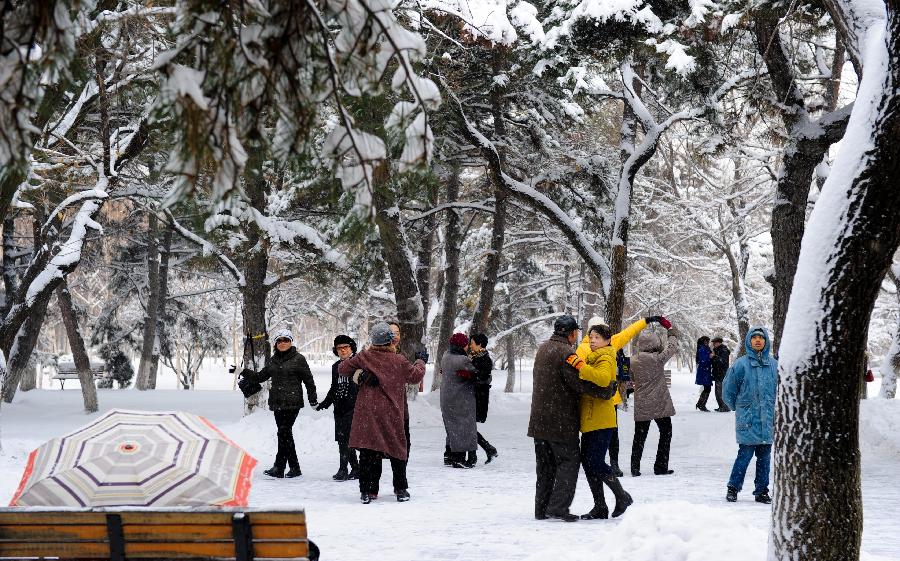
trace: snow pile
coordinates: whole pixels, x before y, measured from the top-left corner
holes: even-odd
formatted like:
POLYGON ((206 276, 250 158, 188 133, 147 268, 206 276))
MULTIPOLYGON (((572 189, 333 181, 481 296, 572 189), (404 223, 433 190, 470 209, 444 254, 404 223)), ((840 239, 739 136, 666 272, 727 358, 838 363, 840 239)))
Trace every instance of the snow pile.
POLYGON ((552 558, 558 561, 582 561, 588 559, 626 559, 630 561, 719 561, 723 559, 734 561, 759 561, 765 558, 767 536, 765 531, 748 523, 729 509, 698 505, 683 501, 668 501, 651 504, 633 506, 617 525, 598 523, 596 537, 586 543, 560 551, 539 551, 526 559, 536 561, 552 558))
POLYGON ((861 402, 859 435, 860 433, 860 448, 863 453, 863 464, 867 461, 870 455, 895 461, 900 457, 900 400, 868 399, 861 402))

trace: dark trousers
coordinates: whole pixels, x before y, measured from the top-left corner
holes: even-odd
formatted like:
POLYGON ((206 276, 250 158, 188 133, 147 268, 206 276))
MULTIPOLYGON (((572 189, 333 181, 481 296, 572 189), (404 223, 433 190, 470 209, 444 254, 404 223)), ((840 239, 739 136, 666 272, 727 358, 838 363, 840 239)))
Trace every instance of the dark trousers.
POLYGON ((568 512, 574 498, 579 469, 579 447, 577 441, 563 443, 534 439, 536 460, 536 474, 535 517, 543 518, 550 514, 563 514, 568 512))
MULTIPOLYGON (((654 419, 660 433, 656 457, 654 465, 654 472, 659 473, 667 471, 670 452, 670 448, 672 435, 672 426, 671 417, 664 417, 662 418, 654 419)), ((635 421, 635 431, 632 449, 631 462, 631 470, 639 472, 641 460, 650 425, 650 421, 635 421)))
MULTIPOLYGON (((359 480, 360 492, 377 495, 379 491, 379 485, 382 472, 382 459, 386 457, 380 452, 367 449, 359 449, 359 480)), ((388 457, 390 461, 393 474, 393 487, 395 492, 407 489, 408 485, 406 474, 406 461, 388 457)))
POLYGON ((707 402, 712 388, 712 384, 708 385, 704 385, 701 393, 697 403, 697 407, 706 407, 707 402))
POLYGON ((586 475, 602 478, 607 476, 612 473, 612 467, 605 462, 605 459, 613 436, 616 432, 616 428, 606 428, 587 432, 582 434, 581 439, 581 450, 582 462, 586 475))
POLYGON ((275 467, 280 470, 284 470, 285 466, 289 464, 292 469, 299 469, 299 464, 292 432, 292 428, 299 414, 299 409, 282 409, 273 411, 274 413, 277 429, 277 439, 278 447, 275 462, 275 467))
POLYGON ((356 450, 350 448, 348 442, 338 442, 339 450, 339 469, 346 471, 349 463, 350 470, 355 472, 358 468, 358 463, 356 450))
POLYGON ((715 379, 714 383, 715 385, 715 398, 717 402, 717 408, 721 410, 730 410, 724 401, 722 395, 724 383, 724 378, 720 379, 715 379))

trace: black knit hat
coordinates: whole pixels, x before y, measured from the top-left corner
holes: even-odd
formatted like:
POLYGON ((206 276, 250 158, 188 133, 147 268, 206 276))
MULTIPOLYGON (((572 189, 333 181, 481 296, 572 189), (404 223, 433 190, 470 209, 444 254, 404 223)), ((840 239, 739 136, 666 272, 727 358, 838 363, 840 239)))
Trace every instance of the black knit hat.
POLYGON ((336 346, 346 344, 350 345, 351 350, 354 355, 357 351, 357 346, 355 340, 344 334, 336 336, 333 343, 333 353, 338 357, 336 346))
POLYGON ((578 323, 573 316, 566 314, 557 318, 554 323, 554 335, 560 335, 567 336, 573 331, 578 329, 578 323))

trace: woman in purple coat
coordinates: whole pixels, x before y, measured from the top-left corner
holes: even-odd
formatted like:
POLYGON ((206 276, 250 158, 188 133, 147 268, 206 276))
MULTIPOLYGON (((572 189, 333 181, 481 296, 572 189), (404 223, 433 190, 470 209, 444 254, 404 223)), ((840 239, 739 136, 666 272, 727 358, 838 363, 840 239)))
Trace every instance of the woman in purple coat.
POLYGON ((713 354, 710 345, 710 338, 707 336, 701 336, 697 342, 696 360, 697 362, 695 384, 704 387, 701 393, 695 408, 704 412, 709 412, 706 406, 707 401, 710 394, 713 382, 712 373, 712 358, 713 354))

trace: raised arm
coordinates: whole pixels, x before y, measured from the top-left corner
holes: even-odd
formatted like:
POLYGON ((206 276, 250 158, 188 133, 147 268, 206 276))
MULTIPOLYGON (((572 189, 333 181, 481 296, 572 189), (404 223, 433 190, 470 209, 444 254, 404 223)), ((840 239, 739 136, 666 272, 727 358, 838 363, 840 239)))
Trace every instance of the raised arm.
POLYGON ((641 318, 628 326, 620 332, 613 335, 611 339, 611 346, 617 351, 627 345, 629 341, 643 330, 647 326, 647 322, 645 318, 641 318))

